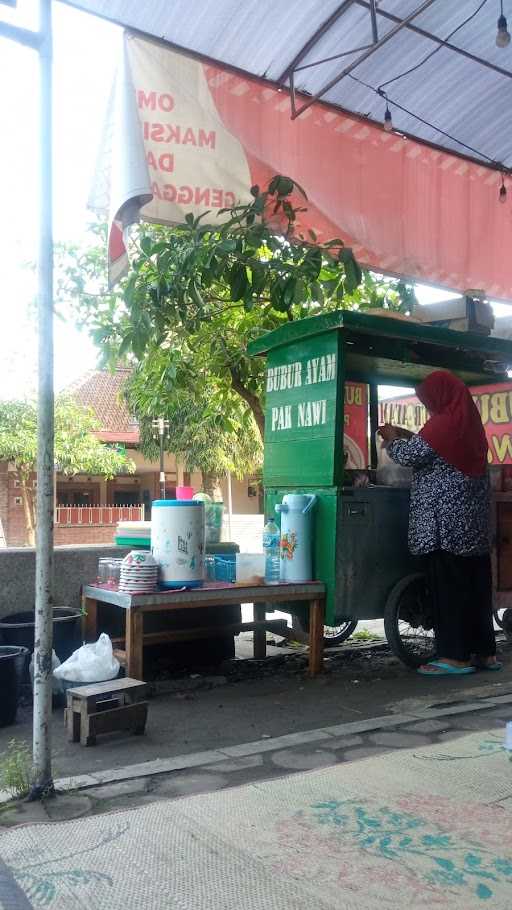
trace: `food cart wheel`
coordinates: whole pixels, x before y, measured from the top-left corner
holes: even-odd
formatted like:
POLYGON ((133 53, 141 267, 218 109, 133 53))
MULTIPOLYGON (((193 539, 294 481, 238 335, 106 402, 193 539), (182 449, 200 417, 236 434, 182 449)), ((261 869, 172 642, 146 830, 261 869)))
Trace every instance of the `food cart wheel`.
POLYGON ((503 629, 503 625, 502 618, 504 611, 505 610, 497 610, 493 611, 493 618, 497 626, 501 629, 503 629))
MULTIPOLYGON (((333 647, 340 644, 350 637, 357 625, 357 621, 353 620, 343 620, 335 626, 330 626, 324 625, 324 647, 333 647)), ((294 614, 292 621, 292 626, 295 640, 309 642, 309 615, 305 616, 301 616, 294 614)))
POLYGON ((330 647, 340 644, 351 636, 357 626, 357 621, 352 621, 348 620, 340 623, 339 625, 333 626, 324 625, 324 647, 330 647))
POLYGON ((433 614, 428 591, 426 577, 418 573, 404 577, 393 587, 387 599, 384 616, 384 625, 386 637, 393 653, 409 667, 415 668, 435 657, 435 641, 433 629, 433 614))
POLYGON ((504 608, 494 611, 493 612, 493 617, 495 622, 499 628, 503 630, 508 634, 512 634, 512 608, 504 608))

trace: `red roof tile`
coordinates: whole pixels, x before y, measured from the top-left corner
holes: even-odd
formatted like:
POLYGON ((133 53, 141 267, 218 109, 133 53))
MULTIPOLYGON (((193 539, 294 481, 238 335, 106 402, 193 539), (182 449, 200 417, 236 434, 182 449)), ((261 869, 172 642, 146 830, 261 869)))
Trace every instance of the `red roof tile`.
POLYGON ((130 414, 123 396, 123 388, 130 375, 130 369, 120 368, 112 372, 108 370, 96 370, 90 371, 65 389, 65 393, 71 396, 76 402, 93 410, 101 426, 98 436, 103 442, 121 442, 135 444, 139 443, 139 430, 137 422, 130 414))

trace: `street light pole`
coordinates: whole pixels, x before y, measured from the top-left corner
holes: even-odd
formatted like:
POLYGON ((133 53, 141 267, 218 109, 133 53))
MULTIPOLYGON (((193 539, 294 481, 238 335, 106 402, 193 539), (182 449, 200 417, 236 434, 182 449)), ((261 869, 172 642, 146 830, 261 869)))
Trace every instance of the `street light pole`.
MULTIPOLYGON (((39 56, 39 187, 40 193, 39 216, 38 287, 38 417, 37 456, 37 533, 35 587, 34 703, 33 716, 33 779, 28 799, 38 799, 54 790, 51 762, 53 603, 54 443, 53 306, 53 221, 52 198, 52 0, 39 0, 39 24, 36 32, 0 20, 0 35, 37 51, 39 56)), ((15 6, 14 0, 0 0, 1 5, 15 6)))
POLYGON ((158 433, 159 441, 160 463, 160 499, 166 499, 165 469, 164 468, 164 440, 169 428, 169 421, 162 417, 152 420, 152 425, 155 435, 158 433))

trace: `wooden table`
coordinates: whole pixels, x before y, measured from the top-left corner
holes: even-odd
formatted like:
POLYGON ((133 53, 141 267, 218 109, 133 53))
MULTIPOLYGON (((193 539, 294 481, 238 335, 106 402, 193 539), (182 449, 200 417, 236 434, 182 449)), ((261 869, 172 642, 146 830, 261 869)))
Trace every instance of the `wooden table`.
POLYGON ((114 647, 124 645, 124 649, 117 651, 118 657, 125 663, 128 676, 143 680, 143 645, 191 640, 252 630, 254 634, 254 658, 261 659, 266 656, 266 630, 285 632, 286 622, 280 619, 267 620, 265 615, 267 607, 297 600, 309 604, 309 673, 312 677, 322 671, 323 665, 323 639, 325 587, 321 582, 268 585, 242 585, 212 582, 196 590, 162 591, 151 594, 125 594, 109 588, 91 585, 84 587, 82 600, 84 611, 84 638, 89 641, 96 640, 98 635, 98 603, 111 604, 125 610, 125 639, 113 639, 114 647), (208 627, 164 631, 144 634, 144 615, 148 613, 205 608, 220 609, 224 606, 240 605, 251 602, 254 606, 254 621, 227 624, 208 627))

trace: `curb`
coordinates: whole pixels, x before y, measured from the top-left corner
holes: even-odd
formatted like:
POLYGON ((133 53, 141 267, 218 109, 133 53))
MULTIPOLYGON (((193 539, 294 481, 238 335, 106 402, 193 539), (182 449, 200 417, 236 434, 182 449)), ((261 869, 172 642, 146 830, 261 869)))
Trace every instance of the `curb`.
MULTIPOLYGON (((208 765, 228 759, 245 757, 263 752, 275 751, 303 744, 324 741, 325 745, 330 738, 369 732, 412 723, 416 721, 447 717, 512 704, 512 694, 493 696, 466 703, 449 704, 445 707, 426 708, 408 713, 379 716, 364 720, 344 723, 275 737, 271 737, 227 747, 143 762, 105 771, 59 779, 55 781, 55 788, 60 791, 72 792, 121 781, 158 775, 208 765)), ((12 796, 6 791, 0 791, 0 805, 12 801, 12 796)))

